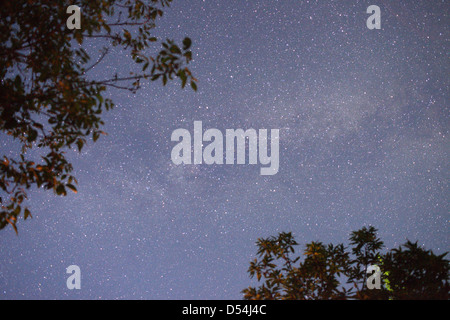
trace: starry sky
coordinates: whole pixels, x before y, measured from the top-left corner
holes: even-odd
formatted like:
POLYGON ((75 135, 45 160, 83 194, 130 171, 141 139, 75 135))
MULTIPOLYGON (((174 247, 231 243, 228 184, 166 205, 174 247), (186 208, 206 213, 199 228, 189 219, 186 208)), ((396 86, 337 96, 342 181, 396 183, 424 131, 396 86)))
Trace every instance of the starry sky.
MULTIPOLYGON (((187 35, 193 40, 193 61, 190 68, 198 81, 198 92, 180 88, 180 83, 147 83, 135 94, 122 90, 107 91, 118 107, 104 115, 106 136, 77 153, 69 152, 79 184, 77 193, 61 198, 48 192, 32 190, 28 204, 33 210, 33 219, 19 222, 19 236, 10 227, 0 231, 0 299, 242 299, 241 290, 253 284, 246 271, 256 252, 255 240, 290 230, 302 246, 311 241, 346 243, 350 232, 369 225, 376 227, 387 248, 396 247, 410 239, 437 253, 449 252, 449 127, 449 2, 434 0, 419 1, 361 0, 318 1, 278 0, 175 0, 154 31, 158 37, 180 41, 187 35), (260 165, 173 165, 170 155, 175 143, 169 140, 174 129, 184 128, 193 133, 193 121, 203 121, 203 129, 280 129, 280 169, 275 176, 261 176, 260 165), (366 8, 374 4, 381 8, 382 30, 368 30, 366 8), (66 268, 77 264, 81 270, 81 290, 68 290, 66 268)), ((93 72, 101 78, 115 71, 125 73, 134 66, 124 63, 125 52, 113 51, 93 72)), ((100 51, 101 45, 89 43, 90 52, 100 51)), ((1 148, 7 151, 9 141, 1 140, 1 148)))

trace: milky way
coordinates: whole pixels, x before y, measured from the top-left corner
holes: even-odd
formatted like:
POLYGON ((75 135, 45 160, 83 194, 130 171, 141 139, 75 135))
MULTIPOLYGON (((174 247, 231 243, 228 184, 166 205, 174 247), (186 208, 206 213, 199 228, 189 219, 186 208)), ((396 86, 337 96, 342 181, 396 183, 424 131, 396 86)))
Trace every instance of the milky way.
MULTIPOLYGON (((190 68, 198 80, 199 91, 183 90, 174 82, 164 87, 159 83, 146 84, 135 94, 119 90, 107 92, 118 106, 104 116, 106 136, 78 153, 68 153, 74 165, 79 192, 63 198, 39 191, 31 191, 28 204, 33 210, 33 219, 18 223, 19 237, 10 227, 0 232, 0 298, 57 299, 242 299, 241 291, 252 283, 246 271, 256 252, 255 240, 291 230, 299 243, 314 241, 346 243, 350 232, 363 226, 374 225, 389 249, 410 239, 438 253, 449 251, 448 159, 449 155, 449 4, 445 1, 357 1, 191 0, 174 2, 154 31, 157 36, 181 41, 187 35, 193 40, 194 59, 190 68), (280 166, 277 175, 261 177, 258 165, 174 165, 171 160, 171 134, 177 127, 192 130, 194 121, 201 121, 206 128, 280 129, 280 166), (66 268, 71 265, 79 265, 82 277, 82 290, 68 290, 66 268), (381 7, 382 30, 369 30, 366 25, 368 5, 381 7)), ((132 66, 123 65, 125 52, 114 52, 93 71, 104 78, 114 70, 125 74, 132 66)), ((102 47, 91 42, 87 47, 92 53, 102 47)), ((1 141, 1 148, 9 148, 8 141, 1 141)))

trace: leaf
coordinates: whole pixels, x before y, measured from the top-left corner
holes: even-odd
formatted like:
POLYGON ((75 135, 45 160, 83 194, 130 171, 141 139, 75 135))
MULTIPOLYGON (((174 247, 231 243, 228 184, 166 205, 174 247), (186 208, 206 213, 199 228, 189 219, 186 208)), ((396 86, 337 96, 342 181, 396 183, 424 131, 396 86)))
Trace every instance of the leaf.
POLYGON ((182 81, 182 88, 184 88, 186 84, 187 80, 187 78, 185 70, 181 70, 179 73, 179 76, 182 81))
POLYGON ((186 52, 184 55, 186 58, 187 62, 190 62, 188 61, 192 60, 192 52, 190 51, 186 52))
POLYGON ((96 131, 96 132, 93 133, 93 141, 95 142, 99 139, 100 135, 100 133, 96 131))
POLYGON ((181 54, 181 51, 178 46, 174 45, 172 45, 170 49, 170 52, 176 54, 181 54))
POLYGON ((78 192, 75 186, 71 184, 66 184, 66 187, 73 191, 76 195, 78 192))
POLYGON ((189 38, 185 38, 183 41, 183 49, 185 50, 187 50, 191 47, 192 43, 191 39, 189 38))
POLYGON ((24 213, 24 219, 25 221, 28 217, 32 218, 32 216, 28 208, 25 208, 24 213))
POLYGON ((83 36, 81 32, 75 32, 74 37, 80 46, 83 42, 83 36))
POLYGON ((84 143, 82 139, 78 139, 76 143, 78 147, 79 151, 80 153, 84 145, 84 143))
POLYGON ((191 86, 192 88, 196 93, 197 89, 197 84, 193 81, 191 81, 191 86))
POLYGON ((66 196, 67 194, 67 193, 63 184, 59 184, 56 188, 56 190, 55 190, 57 195, 62 195, 66 196))
POLYGON ((105 23, 104 25, 103 23, 103 26, 109 35, 111 33, 111 29, 109 25, 105 23))
POLYGON ((32 142, 36 140, 38 133, 36 130, 32 129, 30 129, 27 140, 29 141, 27 142, 32 142))
POLYGON ((5 218, 8 223, 11 224, 11 225, 14 229, 16 233, 16 235, 18 235, 18 231, 16 226, 15 223, 11 222, 8 218, 5 218))

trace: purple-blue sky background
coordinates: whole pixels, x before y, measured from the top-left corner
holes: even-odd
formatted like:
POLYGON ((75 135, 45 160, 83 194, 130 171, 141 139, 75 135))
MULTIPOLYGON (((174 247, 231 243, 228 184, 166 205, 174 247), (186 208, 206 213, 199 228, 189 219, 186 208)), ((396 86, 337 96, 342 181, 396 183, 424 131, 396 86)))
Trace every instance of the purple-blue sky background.
MULTIPOLYGON (((32 191, 28 203, 33 210, 33 219, 19 222, 19 236, 10 228, 0 231, 0 299, 241 299, 241 290, 252 284, 246 271, 256 252, 255 240, 291 230, 299 243, 314 241, 346 243, 350 232, 368 225, 374 225, 389 249, 410 239, 438 253, 449 251, 449 99, 449 1, 377 1, 211 0, 175 1, 154 30, 156 36, 180 41, 187 35, 193 40, 194 61, 190 67, 198 81, 199 91, 181 90, 178 81, 164 87, 159 83, 147 84, 135 95, 125 91, 109 91, 117 107, 104 116, 107 136, 85 148, 81 154, 69 153, 79 182, 78 193, 61 198, 47 192, 32 191), (193 120, 202 120, 204 129, 280 128, 280 171, 275 176, 260 176, 260 165, 202 165, 174 166, 170 159, 172 131, 178 128, 193 130, 193 120), (70 291, 66 287, 66 267, 73 264, 81 267, 82 289, 70 291), (368 30, 366 8, 373 3, 381 7, 382 30, 368 30)), ((114 52, 93 71, 101 77, 132 68, 131 60, 122 58, 123 52, 114 52)), ((0 148, 8 151, 10 141, 1 138, 0 148)), ((91 42, 88 49, 95 53, 102 47, 91 42)))

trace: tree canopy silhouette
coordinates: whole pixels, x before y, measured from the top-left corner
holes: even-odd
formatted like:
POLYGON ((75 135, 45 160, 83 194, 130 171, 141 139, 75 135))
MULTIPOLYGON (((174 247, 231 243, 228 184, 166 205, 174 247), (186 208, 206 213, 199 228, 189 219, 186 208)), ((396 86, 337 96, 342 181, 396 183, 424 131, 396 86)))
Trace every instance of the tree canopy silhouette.
POLYGON ((30 210, 23 206, 27 190, 34 186, 54 191, 58 195, 66 195, 69 189, 76 192, 77 179, 72 175, 73 165, 66 159, 65 152, 73 146, 81 150, 91 137, 94 142, 103 134, 101 116, 103 111, 113 108, 113 101, 104 97, 107 88, 117 88, 134 92, 140 88, 142 80, 155 81, 160 79, 164 85, 170 80, 178 78, 183 88, 188 84, 196 91, 196 80, 186 66, 192 60, 191 39, 185 38, 180 46, 170 39, 161 42, 151 32, 164 10, 173 0, 91 0, 69 1, 38 0, 34 1, 16 0, 0 2, 0 129, 6 139, 10 140, 11 150, 2 150, 0 161, 0 229, 11 224, 17 234, 16 222, 23 212, 25 220, 31 215, 30 210), (123 53, 123 62, 130 60, 131 73, 123 74, 112 73, 103 79, 101 74, 91 72, 104 61, 113 46, 123 53), (81 29, 69 30, 66 24, 70 15, 66 11, 68 6, 76 4, 81 8, 81 29), (162 47, 155 56, 149 56, 145 49, 155 46, 159 41, 162 47), (86 43, 93 43, 98 50, 93 58, 93 53, 86 50, 86 43), (30 154, 33 147, 41 151, 39 159, 33 158, 30 154))
POLYGON ((258 239, 256 244, 258 248, 257 258, 251 261, 248 271, 251 278, 256 277, 258 282, 264 282, 258 287, 249 287, 243 290, 244 298, 250 300, 305 300, 352 299, 361 300, 374 299, 415 300, 420 299, 447 300, 449 296, 449 261, 445 258, 446 254, 436 255, 431 251, 421 248, 415 243, 408 241, 398 248, 382 254, 383 243, 376 235, 377 230, 373 227, 363 227, 362 229, 352 232, 350 238, 350 247, 346 248, 343 244, 333 245, 325 245, 320 242, 312 242, 306 245, 303 259, 299 256, 295 256, 295 248, 298 244, 291 233, 281 233, 276 237, 258 239), (371 289, 367 286, 369 266, 377 266, 380 271, 381 287, 371 289))

